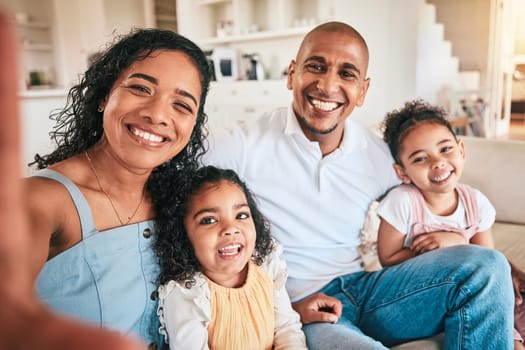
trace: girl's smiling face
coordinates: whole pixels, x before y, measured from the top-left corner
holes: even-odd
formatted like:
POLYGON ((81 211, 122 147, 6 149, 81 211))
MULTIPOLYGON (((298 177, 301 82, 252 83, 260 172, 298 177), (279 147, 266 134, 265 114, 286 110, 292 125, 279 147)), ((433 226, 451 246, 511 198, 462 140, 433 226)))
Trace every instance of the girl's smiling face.
POLYGON ((251 257, 255 248, 256 230, 246 198, 241 188, 237 185, 226 180, 222 180, 217 183, 208 183, 190 197, 184 223, 188 237, 193 246, 197 258, 205 275, 217 284, 227 287, 238 287, 243 285, 246 279, 247 269, 247 264, 251 257))
POLYGON ((405 137, 400 146, 399 157, 401 165, 395 163, 394 167, 399 178, 405 183, 412 183, 422 191, 424 195, 432 193, 442 193, 453 192, 462 174, 465 160, 465 153, 464 146, 461 140, 458 141, 452 133, 444 126, 436 123, 428 122, 424 122, 415 126, 405 137))

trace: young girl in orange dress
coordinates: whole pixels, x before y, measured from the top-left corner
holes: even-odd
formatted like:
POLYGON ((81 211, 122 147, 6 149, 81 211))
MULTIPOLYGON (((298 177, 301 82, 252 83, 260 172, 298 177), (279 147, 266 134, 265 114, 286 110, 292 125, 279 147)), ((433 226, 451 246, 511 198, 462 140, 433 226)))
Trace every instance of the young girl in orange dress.
POLYGON ((161 331, 172 349, 306 349, 305 340, 298 314, 293 310, 285 288, 286 272, 285 262, 278 257, 282 249, 271 237, 268 223, 257 208, 254 200, 246 186, 233 171, 210 166, 199 169, 186 184, 172 192, 177 196, 173 202, 179 210, 165 208, 158 220, 158 237, 156 249, 161 261, 158 314, 161 322, 161 331))

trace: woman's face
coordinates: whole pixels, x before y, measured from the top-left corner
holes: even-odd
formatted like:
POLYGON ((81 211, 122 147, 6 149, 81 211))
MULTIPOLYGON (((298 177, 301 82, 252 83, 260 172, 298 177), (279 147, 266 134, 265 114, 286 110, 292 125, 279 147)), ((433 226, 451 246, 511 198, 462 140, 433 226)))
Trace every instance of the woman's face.
POLYGON ((111 89, 106 99, 101 105, 104 110, 103 121, 106 151, 110 152, 116 160, 131 168, 151 170, 177 155, 188 143, 197 119, 201 93, 201 85, 199 71, 187 55, 179 51, 154 51, 149 57, 135 62, 121 74, 111 89))

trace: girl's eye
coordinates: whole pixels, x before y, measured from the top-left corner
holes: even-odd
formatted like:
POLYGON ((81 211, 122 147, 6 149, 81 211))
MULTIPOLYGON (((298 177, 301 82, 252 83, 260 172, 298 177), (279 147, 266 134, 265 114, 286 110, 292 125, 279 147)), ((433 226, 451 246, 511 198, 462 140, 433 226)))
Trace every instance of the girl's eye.
POLYGON ((244 213, 239 213, 236 218, 242 220, 250 218, 250 215, 247 213, 246 213, 242 212, 244 213))
POLYGON ((206 217, 202 218, 199 222, 200 224, 207 225, 217 222, 217 220, 213 217, 206 217))

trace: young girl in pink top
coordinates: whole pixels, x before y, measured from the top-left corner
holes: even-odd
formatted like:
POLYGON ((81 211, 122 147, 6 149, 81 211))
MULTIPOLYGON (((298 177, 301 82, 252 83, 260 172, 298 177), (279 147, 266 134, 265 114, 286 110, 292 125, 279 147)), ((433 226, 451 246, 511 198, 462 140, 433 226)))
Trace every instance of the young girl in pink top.
MULTIPOLYGON (((404 108, 388 114, 383 123, 383 138, 388 145, 395 160, 394 169, 403 184, 391 190, 381 202, 378 209, 381 222, 378 234, 378 253, 380 261, 383 266, 398 264, 417 255, 436 249, 471 243, 493 249, 494 245, 491 231, 491 227, 495 220, 495 210, 487 198, 479 191, 467 185, 459 184, 465 161, 465 150, 463 142, 457 139, 444 110, 418 100, 406 104, 404 108)), ((515 349, 524 349, 519 332, 515 330, 515 349)), ((518 301, 522 292, 517 285, 516 290, 518 301)))

